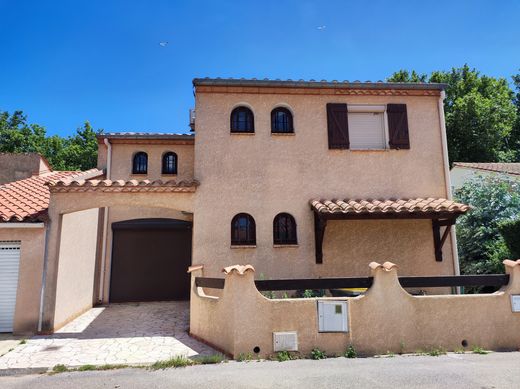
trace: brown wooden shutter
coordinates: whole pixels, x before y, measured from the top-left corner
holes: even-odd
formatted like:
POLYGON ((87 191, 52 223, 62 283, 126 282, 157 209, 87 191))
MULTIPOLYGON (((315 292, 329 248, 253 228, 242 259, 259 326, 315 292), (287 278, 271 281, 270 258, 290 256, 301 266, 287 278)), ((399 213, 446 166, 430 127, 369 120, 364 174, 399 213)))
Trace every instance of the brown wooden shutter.
POLYGON ((349 149, 348 121, 347 112, 347 104, 327 103, 327 116, 328 138, 329 149, 349 149))
POLYGON ((407 115, 407 109, 406 104, 387 104, 387 111, 389 135, 389 145, 391 149, 410 149, 409 134, 407 115))

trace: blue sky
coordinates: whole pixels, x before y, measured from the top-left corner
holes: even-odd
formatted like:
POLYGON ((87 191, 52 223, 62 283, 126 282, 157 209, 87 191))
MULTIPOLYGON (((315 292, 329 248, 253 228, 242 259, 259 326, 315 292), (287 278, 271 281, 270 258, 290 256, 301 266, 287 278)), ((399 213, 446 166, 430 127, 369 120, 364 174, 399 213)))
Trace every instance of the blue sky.
POLYGON ((402 68, 427 72, 446 69, 466 63, 489 75, 509 78, 520 70, 520 44, 518 25, 520 18, 520 1, 326 1, 168 1, 162 0, 14 1, 0 0, 0 110, 23 110, 32 122, 45 126, 50 134, 69 135, 86 120, 106 131, 139 131, 184 132, 188 131, 188 110, 194 103, 191 81, 195 77, 238 77, 346 80, 379 80, 402 68), (165 41, 169 42, 164 48, 158 44, 165 41))

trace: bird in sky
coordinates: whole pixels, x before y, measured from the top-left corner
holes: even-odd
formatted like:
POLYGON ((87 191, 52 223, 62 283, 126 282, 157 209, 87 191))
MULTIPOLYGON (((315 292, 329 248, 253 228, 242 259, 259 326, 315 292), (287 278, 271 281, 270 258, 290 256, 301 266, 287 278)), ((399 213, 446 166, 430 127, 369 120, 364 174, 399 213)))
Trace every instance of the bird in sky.
POLYGON ((320 26, 318 26, 317 29, 318 30, 322 31, 326 29, 326 26, 324 25, 320 26))
POLYGON ((159 42, 159 44, 161 47, 165 47, 167 46, 169 42, 167 41, 163 41, 159 42))

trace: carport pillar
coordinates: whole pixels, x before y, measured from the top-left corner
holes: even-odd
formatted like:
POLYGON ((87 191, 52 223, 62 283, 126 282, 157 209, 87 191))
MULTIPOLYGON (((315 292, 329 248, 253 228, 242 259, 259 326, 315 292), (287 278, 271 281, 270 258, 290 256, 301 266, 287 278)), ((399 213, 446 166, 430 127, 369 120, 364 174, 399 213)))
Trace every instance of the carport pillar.
POLYGON ((44 265, 42 279, 42 294, 40 311, 40 324, 39 329, 41 333, 52 333, 54 329, 54 322, 56 302, 56 297, 60 242, 63 216, 56 208, 51 199, 51 205, 49 209, 47 225, 47 243, 45 248, 44 265))

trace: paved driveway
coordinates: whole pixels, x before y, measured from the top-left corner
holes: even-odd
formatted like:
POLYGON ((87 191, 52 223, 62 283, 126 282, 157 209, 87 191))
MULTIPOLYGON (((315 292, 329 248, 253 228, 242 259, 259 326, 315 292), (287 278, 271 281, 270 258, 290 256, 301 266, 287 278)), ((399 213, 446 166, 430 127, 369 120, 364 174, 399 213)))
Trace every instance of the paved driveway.
POLYGON ((71 366, 111 364, 144 364, 166 359, 176 355, 194 356, 199 355, 210 355, 216 353, 213 349, 189 337, 187 332, 189 324, 189 302, 156 302, 150 303, 112 304, 107 307, 95 307, 62 328, 51 336, 36 336, 28 340, 26 344, 20 345, 0 358, 0 369, 15 368, 33 368, 50 367, 60 364, 71 366))

